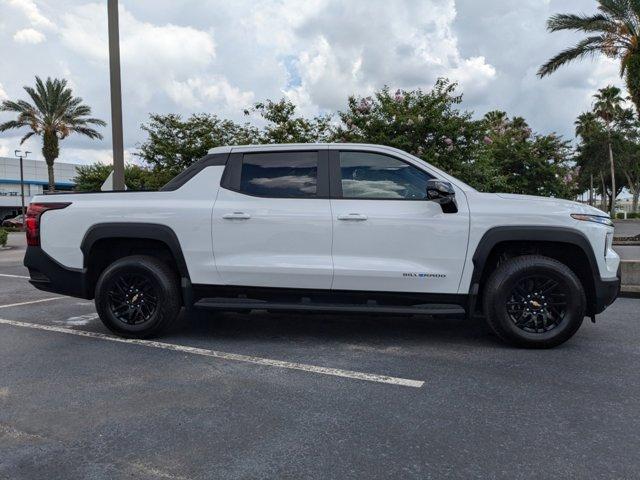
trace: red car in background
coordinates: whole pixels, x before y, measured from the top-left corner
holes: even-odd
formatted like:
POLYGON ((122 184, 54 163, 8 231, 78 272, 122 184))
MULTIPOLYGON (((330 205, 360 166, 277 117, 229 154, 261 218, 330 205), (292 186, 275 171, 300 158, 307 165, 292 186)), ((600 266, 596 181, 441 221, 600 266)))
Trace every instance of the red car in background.
POLYGON ((2 227, 15 228, 22 228, 24 223, 23 216, 24 215, 18 215, 16 217, 4 220, 2 223, 2 227))

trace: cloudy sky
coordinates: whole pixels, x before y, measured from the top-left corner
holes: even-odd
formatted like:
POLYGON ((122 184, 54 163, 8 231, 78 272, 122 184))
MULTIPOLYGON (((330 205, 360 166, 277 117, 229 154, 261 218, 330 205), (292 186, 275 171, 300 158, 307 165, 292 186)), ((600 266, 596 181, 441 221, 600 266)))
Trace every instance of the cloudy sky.
MULTIPOLYGON (((348 94, 366 94, 386 84, 394 88, 429 88, 438 77, 445 76, 460 83, 465 108, 480 116, 493 108, 525 117, 538 132, 557 132, 571 138, 575 116, 590 106, 593 91, 610 83, 621 85, 615 63, 605 60, 577 63, 542 81, 534 75, 541 63, 578 38, 570 34, 547 34, 544 21, 554 12, 593 12, 595 0, 233 0, 125 0, 120 3, 122 73, 126 149, 129 157, 144 137, 139 128, 151 112, 209 112, 242 121, 242 109, 256 101, 289 97, 306 115, 344 108, 348 94)), ((90 2, 75 0, 0 0, 0 99, 25 97, 22 86, 32 84, 34 75, 66 77, 77 94, 93 107, 95 116, 110 121, 106 1, 90 2)), ((110 127, 106 127, 103 142, 71 137, 63 143, 60 160, 82 163, 110 160, 110 127)), ((20 137, 18 132, 0 134, 0 156, 12 154, 20 137)), ((40 147, 37 140, 25 145, 39 156, 40 147)), ((9 118, 8 114, 0 114, 0 122, 9 118)))

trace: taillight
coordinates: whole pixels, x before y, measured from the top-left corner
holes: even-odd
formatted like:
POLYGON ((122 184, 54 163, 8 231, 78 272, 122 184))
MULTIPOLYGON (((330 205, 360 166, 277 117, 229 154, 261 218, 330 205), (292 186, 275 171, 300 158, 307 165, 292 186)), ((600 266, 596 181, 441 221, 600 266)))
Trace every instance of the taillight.
POLYGON ((58 202, 56 203, 31 203, 27 209, 25 221, 25 227, 27 242, 28 246, 40 246, 40 219, 43 213, 48 210, 61 209, 65 208, 72 203, 68 202, 58 202))

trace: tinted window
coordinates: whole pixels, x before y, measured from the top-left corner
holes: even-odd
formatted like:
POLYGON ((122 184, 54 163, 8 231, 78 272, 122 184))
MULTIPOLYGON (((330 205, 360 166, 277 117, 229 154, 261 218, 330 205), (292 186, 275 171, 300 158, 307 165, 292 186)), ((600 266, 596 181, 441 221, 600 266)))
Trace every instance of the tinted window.
POLYGON ((422 200, 426 198, 426 182, 433 177, 415 167, 389 156, 379 154, 362 152, 340 152, 340 160, 341 178, 343 198, 394 199, 422 200))
POLYGON ((240 190, 245 193, 256 196, 294 198, 315 197, 317 192, 317 182, 318 156, 316 152, 285 152, 281 153, 271 153, 247 154, 243 156, 240 186, 240 190))

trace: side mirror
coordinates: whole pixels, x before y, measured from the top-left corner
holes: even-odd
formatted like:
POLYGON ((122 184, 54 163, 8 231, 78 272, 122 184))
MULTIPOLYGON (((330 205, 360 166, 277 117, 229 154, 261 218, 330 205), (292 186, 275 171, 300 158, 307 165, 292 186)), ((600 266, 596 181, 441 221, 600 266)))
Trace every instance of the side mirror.
POLYGON ((458 211, 457 203, 455 199, 455 191, 449 182, 435 179, 431 179, 427 181, 426 192, 428 201, 432 201, 437 203, 441 206, 443 213, 457 213, 458 211))

